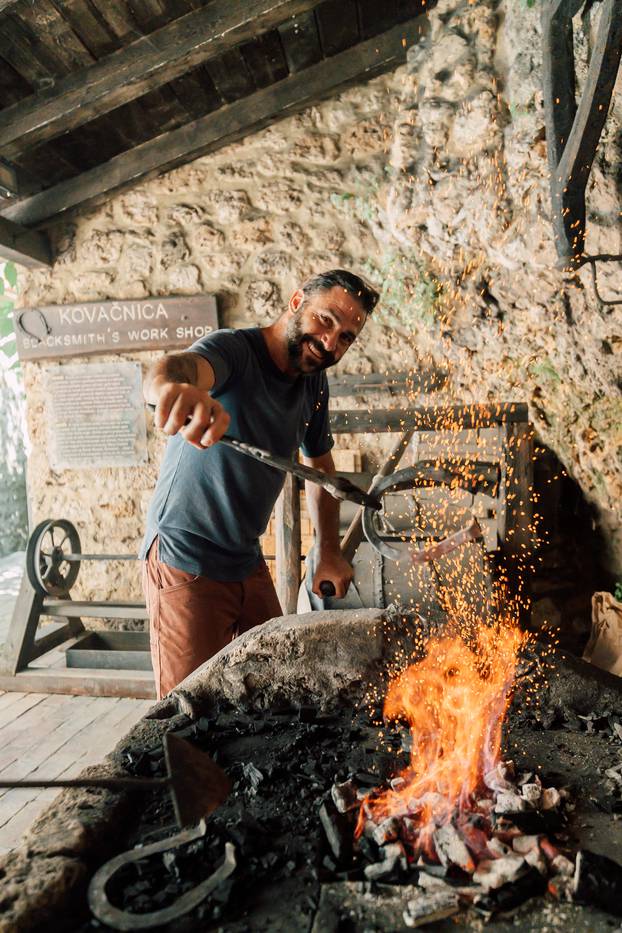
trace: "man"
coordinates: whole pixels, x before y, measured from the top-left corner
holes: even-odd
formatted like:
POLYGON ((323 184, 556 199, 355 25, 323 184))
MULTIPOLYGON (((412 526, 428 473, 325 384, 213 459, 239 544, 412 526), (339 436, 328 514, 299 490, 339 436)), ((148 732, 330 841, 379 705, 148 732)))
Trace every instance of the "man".
MULTIPOLYGON (((305 464, 328 473, 335 473, 331 452, 333 444, 328 417, 328 387, 324 369, 337 363, 358 336, 379 295, 354 274, 340 269, 315 275, 292 295, 287 310, 269 327, 218 331, 196 342, 188 352, 167 355, 150 369, 143 387, 146 401, 156 406, 155 424, 170 436, 147 521, 147 529, 140 556, 145 560, 143 577, 150 621, 152 659, 159 698, 237 635, 282 613, 259 543, 284 481, 284 473, 217 442, 224 433, 291 459, 301 446, 305 464)), ((318 485, 307 483, 307 505, 315 528, 318 560, 312 588, 319 596, 319 582, 331 581, 338 597, 344 596, 353 574, 339 547, 339 502, 318 485)))

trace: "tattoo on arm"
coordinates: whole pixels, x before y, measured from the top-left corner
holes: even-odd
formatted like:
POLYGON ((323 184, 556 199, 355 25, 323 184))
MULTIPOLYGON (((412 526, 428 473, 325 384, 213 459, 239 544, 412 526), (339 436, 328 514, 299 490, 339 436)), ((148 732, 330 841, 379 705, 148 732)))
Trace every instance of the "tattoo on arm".
POLYGON ((165 361, 165 373, 167 378, 172 382, 196 384, 198 376, 198 369, 196 361, 190 356, 186 355, 169 355, 165 361))

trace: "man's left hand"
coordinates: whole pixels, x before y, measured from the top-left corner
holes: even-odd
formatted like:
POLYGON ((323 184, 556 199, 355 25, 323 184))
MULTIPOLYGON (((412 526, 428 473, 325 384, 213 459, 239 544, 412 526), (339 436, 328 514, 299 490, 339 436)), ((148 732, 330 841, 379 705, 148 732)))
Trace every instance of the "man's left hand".
POLYGON ((352 566, 343 556, 340 550, 332 551, 320 550, 317 564, 313 580, 312 591, 319 596, 324 596, 320 591, 320 582, 329 581, 334 585, 336 598, 344 598, 354 574, 352 566))

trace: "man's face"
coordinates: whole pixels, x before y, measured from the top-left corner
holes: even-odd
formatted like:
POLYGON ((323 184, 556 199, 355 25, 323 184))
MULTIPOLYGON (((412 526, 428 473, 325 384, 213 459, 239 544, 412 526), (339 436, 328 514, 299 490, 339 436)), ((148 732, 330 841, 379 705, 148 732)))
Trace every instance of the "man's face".
POLYGON ((294 293, 290 302, 290 309, 293 313, 287 328, 288 354, 291 367, 297 373, 308 374, 322 370, 337 363, 357 337, 364 324, 366 314, 358 300, 339 285, 332 288, 314 293, 303 303, 303 296, 300 290, 294 293))

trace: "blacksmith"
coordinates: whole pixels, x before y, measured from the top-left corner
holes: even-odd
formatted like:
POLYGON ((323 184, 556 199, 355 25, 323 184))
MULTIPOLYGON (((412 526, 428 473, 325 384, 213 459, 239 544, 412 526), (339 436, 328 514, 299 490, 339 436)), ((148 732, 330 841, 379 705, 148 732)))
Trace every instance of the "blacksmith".
MULTIPOLYGON (((269 327, 217 331, 197 341, 187 352, 166 355, 149 370, 144 387, 146 401, 156 406, 155 424, 170 436, 147 521, 147 529, 140 556, 144 559, 144 586, 150 618, 151 650, 159 698, 236 636, 282 612, 259 544, 284 481, 284 474, 217 442, 224 433, 290 459, 300 448, 306 465, 334 474, 325 369, 337 363, 358 336, 379 295, 352 272, 335 270, 313 276, 291 296, 287 310, 269 327)), ((307 505, 315 529, 318 560, 312 588, 319 595, 319 581, 332 581, 337 597, 345 595, 353 571, 339 549, 339 503, 321 487, 307 483, 307 505)))

